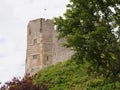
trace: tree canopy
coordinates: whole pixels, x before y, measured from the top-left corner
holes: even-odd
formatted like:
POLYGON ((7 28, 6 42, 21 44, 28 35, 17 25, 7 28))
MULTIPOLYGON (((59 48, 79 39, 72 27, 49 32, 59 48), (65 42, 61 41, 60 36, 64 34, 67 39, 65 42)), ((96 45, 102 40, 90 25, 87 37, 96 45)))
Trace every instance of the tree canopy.
POLYGON ((57 27, 58 28, 56 28, 59 34, 58 38, 64 38, 66 39, 65 46, 67 47, 71 47, 75 52, 74 56, 73 57, 77 60, 78 60, 82 63, 86 62, 86 61, 90 63, 91 65, 89 68, 90 72, 95 73, 97 72, 98 73, 101 75, 105 75, 106 77, 111 76, 117 77, 119 75, 120 71, 120 0, 70 0, 70 2, 67 6, 66 12, 65 12, 63 17, 61 16, 57 18, 54 18, 54 22, 57 27))

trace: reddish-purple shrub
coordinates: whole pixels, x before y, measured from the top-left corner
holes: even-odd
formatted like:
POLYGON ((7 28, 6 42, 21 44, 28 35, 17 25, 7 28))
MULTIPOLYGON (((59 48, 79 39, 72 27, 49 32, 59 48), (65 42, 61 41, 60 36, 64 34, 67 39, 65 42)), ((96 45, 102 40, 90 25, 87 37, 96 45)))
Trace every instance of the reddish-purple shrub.
POLYGON ((1 90, 48 90, 45 82, 44 82, 40 85, 38 86, 34 85, 31 77, 28 76, 30 75, 26 75, 21 81, 20 78, 18 78, 14 77, 11 81, 5 83, 5 85, 3 85, 0 89, 1 90))

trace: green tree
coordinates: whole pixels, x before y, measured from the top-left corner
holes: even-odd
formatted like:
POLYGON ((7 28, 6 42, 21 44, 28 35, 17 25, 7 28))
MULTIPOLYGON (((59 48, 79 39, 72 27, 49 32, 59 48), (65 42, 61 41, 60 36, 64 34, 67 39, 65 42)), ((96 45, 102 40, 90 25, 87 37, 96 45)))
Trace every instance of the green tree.
POLYGON ((74 56, 74 59, 78 60, 82 63, 84 63, 86 61, 90 63, 91 65, 88 71, 92 72, 92 74, 95 73, 102 75, 101 74, 107 77, 111 76, 118 77, 118 76, 120 72, 120 0, 70 0, 70 2, 67 6, 67 8, 66 12, 63 17, 54 18, 54 22, 57 27, 56 28, 59 34, 58 37, 60 38, 64 38, 66 39, 66 43, 63 44, 67 47, 71 47, 75 52, 74 56))

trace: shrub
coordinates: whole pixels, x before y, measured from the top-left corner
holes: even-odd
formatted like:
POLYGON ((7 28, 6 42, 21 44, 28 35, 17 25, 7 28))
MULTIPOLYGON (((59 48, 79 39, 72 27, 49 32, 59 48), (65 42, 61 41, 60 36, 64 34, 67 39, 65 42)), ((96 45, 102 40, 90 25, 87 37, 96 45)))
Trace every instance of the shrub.
POLYGON ((5 85, 3 85, 0 89, 1 90, 48 90, 46 86, 46 82, 44 82, 37 86, 33 84, 32 78, 30 77, 28 76, 30 75, 26 75, 21 81, 20 78, 15 77, 10 81, 5 83, 5 85))

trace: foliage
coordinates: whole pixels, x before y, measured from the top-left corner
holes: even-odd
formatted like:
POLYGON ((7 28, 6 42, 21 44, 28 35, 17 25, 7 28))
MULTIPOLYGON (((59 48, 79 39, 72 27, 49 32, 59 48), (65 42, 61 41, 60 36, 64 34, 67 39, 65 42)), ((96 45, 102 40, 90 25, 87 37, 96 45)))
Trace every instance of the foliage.
POLYGON ((44 82, 38 86, 34 85, 31 77, 28 76, 30 75, 26 75, 22 80, 19 78, 14 77, 11 81, 5 83, 5 85, 3 85, 0 89, 1 90, 48 90, 45 84, 45 82, 44 82))
POLYGON ((117 82, 109 82, 111 81, 107 82, 104 80, 94 79, 87 82, 87 88, 86 86, 87 90, 120 90, 120 82, 115 81, 117 82))
POLYGON ((105 78, 101 76, 96 78, 95 76, 89 76, 87 73, 87 69, 89 66, 88 62, 86 66, 86 64, 82 64, 82 65, 76 63, 75 60, 69 60, 66 62, 62 62, 56 65, 53 65, 44 69, 40 71, 33 77, 33 83, 34 81, 35 85, 39 85, 43 82, 46 81, 46 84, 48 88, 48 90, 120 90, 120 82, 116 81, 114 82, 110 79, 105 79, 105 78))
POLYGON ((120 82, 116 81, 114 82, 110 80, 112 79, 105 79, 105 78, 101 76, 101 77, 89 76, 87 73, 87 69, 90 64, 89 63, 80 65, 76 63, 75 60, 67 60, 69 61, 58 63, 60 64, 50 66, 38 72, 35 76, 31 77, 27 76, 21 80, 22 79, 16 78, 12 78, 14 79, 8 82, 2 87, 1 86, 0 90, 120 90, 120 82))
MULTIPOLYGON (((72 90, 72 88, 74 88, 76 84, 82 83, 81 84, 86 81, 87 78, 86 73, 82 67, 84 66, 80 65, 82 66, 78 65, 75 61, 68 60, 70 61, 64 62, 62 62, 56 65, 51 66, 40 71, 39 71, 33 79, 34 79, 34 83, 37 85, 41 84, 45 79, 47 81, 46 85, 48 86, 49 90, 72 90), (81 78, 82 77, 84 78, 81 78)), ((85 66, 84 67, 85 69, 85 66)))
POLYGON ((67 9, 65 15, 64 13, 64 17, 59 17, 54 19, 54 22, 57 27, 57 30, 59 34, 58 38, 66 38, 66 42, 67 41, 64 45, 67 47, 70 47, 75 51, 74 58, 75 59, 79 60, 80 63, 84 63, 85 60, 90 63, 91 63, 91 66, 89 68, 89 72, 92 73, 96 73, 99 75, 103 75, 107 77, 118 77, 120 72, 120 26, 120 0, 70 0, 70 4, 67 5, 67 9))

